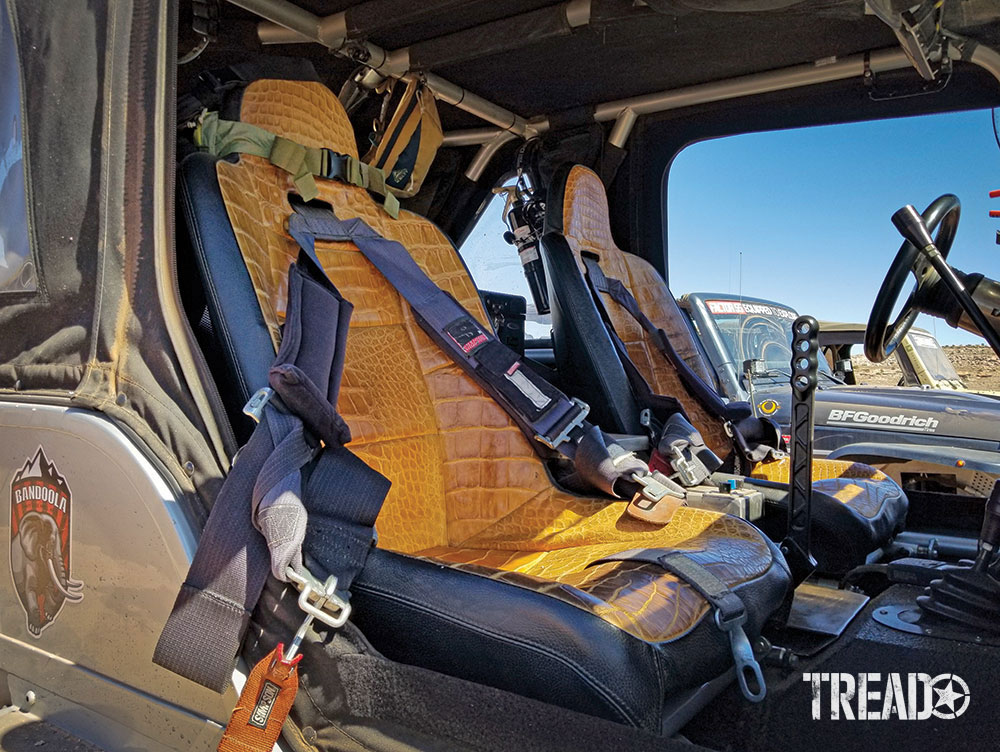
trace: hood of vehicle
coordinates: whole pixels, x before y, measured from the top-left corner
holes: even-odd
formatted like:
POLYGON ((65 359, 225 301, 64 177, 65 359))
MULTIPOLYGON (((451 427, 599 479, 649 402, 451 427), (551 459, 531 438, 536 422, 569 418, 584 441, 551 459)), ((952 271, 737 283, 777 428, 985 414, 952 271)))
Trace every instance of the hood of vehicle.
MULTIPOLYGON (((815 409, 815 425, 881 431, 1000 441, 1000 398, 976 393, 916 388, 857 386, 824 387, 816 392, 815 409)), ((754 401, 758 415, 769 417, 783 427, 790 425, 791 390, 786 385, 755 389, 754 401)))
POLYGON ((846 385, 826 388, 817 392, 815 421, 816 425, 864 428, 906 433, 917 433, 1000 441, 1000 399, 985 395, 945 390, 893 387, 862 387, 846 385))

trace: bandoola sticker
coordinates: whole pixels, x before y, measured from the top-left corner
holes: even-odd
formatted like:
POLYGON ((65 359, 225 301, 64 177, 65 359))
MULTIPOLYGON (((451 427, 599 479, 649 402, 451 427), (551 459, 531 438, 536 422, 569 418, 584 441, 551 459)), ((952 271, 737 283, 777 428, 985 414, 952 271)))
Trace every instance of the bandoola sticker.
POLYGON ((71 578, 71 491, 65 479, 39 446, 33 457, 29 456, 11 482, 10 561, 12 577, 18 597, 26 614, 28 632, 36 638, 56 619, 66 602, 77 603, 83 599, 83 583, 71 578))

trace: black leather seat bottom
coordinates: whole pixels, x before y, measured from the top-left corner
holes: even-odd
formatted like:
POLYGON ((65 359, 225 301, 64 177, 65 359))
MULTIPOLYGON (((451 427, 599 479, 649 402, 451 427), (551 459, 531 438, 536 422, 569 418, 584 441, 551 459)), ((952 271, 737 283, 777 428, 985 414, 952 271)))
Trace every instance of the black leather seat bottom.
MULTIPOLYGON (((811 513, 811 548, 822 573, 838 576, 865 562, 869 554, 878 550, 903 528, 909 501, 896 484, 859 479, 833 479, 813 481, 811 513)), ((766 516, 755 524, 772 540, 781 540, 787 532, 788 484, 750 478, 747 482, 763 491, 768 509, 766 516)))
MULTIPOLYGON (((691 632, 674 641, 654 644, 638 639, 592 613, 538 591, 459 570, 430 560, 374 549, 352 590, 353 620, 377 649, 390 659, 441 672, 625 724, 657 732, 665 697, 723 672, 732 662, 728 641, 707 613, 691 632)), ((748 608, 747 634, 756 635, 786 590, 788 576, 781 555, 772 548, 772 565, 764 575, 735 588, 748 608)))

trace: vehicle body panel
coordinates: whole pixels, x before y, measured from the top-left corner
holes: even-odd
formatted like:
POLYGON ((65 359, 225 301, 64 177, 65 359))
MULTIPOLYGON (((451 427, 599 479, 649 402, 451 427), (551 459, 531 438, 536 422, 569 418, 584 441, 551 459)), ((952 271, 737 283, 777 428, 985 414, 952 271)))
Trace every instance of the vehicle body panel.
MULTIPOLYGON (((879 464, 878 457, 895 466, 890 473, 900 481, 902 471, 915 472, 915 463, 936 467, 937 471, 955 476, 958 489, 980 493, 980 483, 971 466, 955 466, 968 453, 977 457, 978 470, 1000 478, 1000 399, 984 394, 914 387, 887 387, 844 385, 829 376, 822 380, 815 394, 814 450, 818 456, 849 456, 879 464), (909 457, 911 467, 897 467, 909 457), (884 444, 884 453, 875 449, 884 444)), ((771 418, 787 433, 790 422, 791 388, 782 374, 769 374, 761 384, 741 373, 740 364, 708 305, 714 301, 735 299, 725 294, 691 293, 679 300, 703 346, 728 399, 749 401, 759 416, 771 418)), ((755 310, 792 310, 771 301, 743 296, 740 300, 755 310)), ((829 365, 821 360, 821 370, 829 375, 829 365)))
MULTIPOLYGON (((54 621, 37 636, 30 634, 11 572, 0 575, 0 673, 7 671, 16 702, 24 707, 26 692, 34 691, 33 713, 60 719, 59 726, 116 749, 129 744, 149 749, 205 744, 215 740, 235 698, 232 688, 221 696, 154 665, 150 659, 158 634, 185 575, 196 544, 197 534, 179 502, 179 494, 123 430, 99 413, 51 404, 0 402, 0 493, 10 502, 11 481, 40 447, 69 487, 73 514, 68 534, 72 549, 72 578, 83 582, 82 601, 64 604, 54 621)), ((0 514, 0 560, 6 560, 12 545, 10 514, 0 514)))

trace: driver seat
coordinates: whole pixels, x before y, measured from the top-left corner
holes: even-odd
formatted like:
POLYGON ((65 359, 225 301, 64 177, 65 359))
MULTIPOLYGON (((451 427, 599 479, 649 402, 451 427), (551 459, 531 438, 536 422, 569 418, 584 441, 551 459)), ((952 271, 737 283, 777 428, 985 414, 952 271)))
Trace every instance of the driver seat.
MULTIPOLYGON (((573 375, 573 389, 588 403, 608 406, 621 405, 629 383, 610 337, 619 337, 631 361, 654 393, 677 398, 709 447, 722 458, 731 452, 731 442, 720 419, 708 413, 690 391, 677 370, 638 323, 623 307, 601 292, 607 319, 601 314, 585 279, 584 254, 596 260, 607 277, 621 280, 635 298, 644 314, 667 335, 676 351, 711 390, 714 386, 713 371, 665 281, 648 261, 619 249, 611 235, 607 194, 599 175, 581 165, 566 165, 556 171, 548 188, 545 234, 541 244, 552 308, 557 369, 573 375), (607 384, 618 384, 616 391, 608 391, 607 384)), ((813 490, 813 551, 823 572, 839 574, 865 562, 867 555, 885 546, 904 525, 908 504, 905 494, 890 477, 868 465, 837 460, 814 459, 812 468, 813 490)), ((788 484, 790 461, 787 456, 754 465, 749 476, 766 482, 788 484)), ((770 534, 784 536, 784 518, 774 514, 759 524, 770 534)), ((633 430, 626 421, 636 420, 627 414, 620 416, 621 425, 602 425, 607 430, 633 430)), ((632 415, 639 413, 632 400, 632 415)))
MULTIPOLYGON (((666 526, 654 527, 627 516, 622 502, 571 494, 555 486, 528 439, 509 417, 419 326, 409 306, 351 242, 316 242, 316 254, 332 282, 353 305, 338 409, 354 436, 347 448, 393 483, 377 520, 378 542, 352 589, 352 620, 385 657, 651 731, 658 731, 667 700, 732 668, 731 648, 700 593, 662 568, 636 561, 601 561, 632 548, 653 548, 686 552, 742 598, 747 612, 746 631, 755 636, 784 598, 790 579, 783 557, 758 529, 741 519, 702 510, 682 508, 666 526)), ((258 156, 223 159, 196 152, 180 164, 178 194, 204 292, 211 344, 223 361, 216 378, 240 401, 263 385, 280 338, 288 270, 299 249, 284 229, 295 191, 291 175, 258 156)), ((231 93, 224 111, 299 144, 358 157, 352 128, 337 97, 318 82, 259 80, 231 93)), ((394 220, 359 186, 316 178, 319 197, 343 219, 359 217, 384 236, 399 241, 437 284, 448 291, 486 328, 489 321, 471 277, 452 244, 432 222, 405 210, 394 220)), ((320 710, 334 712, 328 695, 304 683, 304 693, 320 710)))

